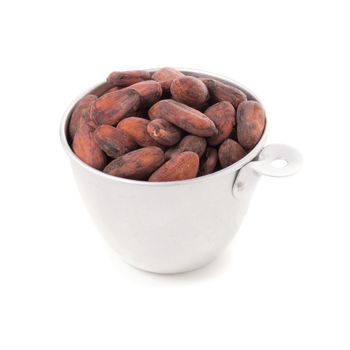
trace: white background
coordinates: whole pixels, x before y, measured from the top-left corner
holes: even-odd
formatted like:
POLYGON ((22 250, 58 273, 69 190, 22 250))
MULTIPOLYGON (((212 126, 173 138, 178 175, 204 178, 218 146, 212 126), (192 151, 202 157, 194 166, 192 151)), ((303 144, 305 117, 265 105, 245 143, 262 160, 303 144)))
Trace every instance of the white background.
POLYGON ((163 349, 255 349, 350 349, 350 272, 349 181, 350 89, 349 20, 348 1, 215 1, 209 2, 167 1, 55 1, 3 1, 0 6, 1 63, 0 68, 1 161, 0 282, 0 349, 163 349), (228 76, 244 84, 257 94, 264 103, 271 126, 269 142, 282 142, 299 148, 304 157, 304 168, 298 175, 285 179, 262 178, 243 225, 228 250, 214 263, 196 272, 174 276, 159 276, 138 271, 124 264, 104 242, 90 220, 79 197, 68 162, 59 142, 58 131, 60 118, 66 107, 78 94, 103 79, 113 70, 158 67, 163 66, 195 68, 228 76))

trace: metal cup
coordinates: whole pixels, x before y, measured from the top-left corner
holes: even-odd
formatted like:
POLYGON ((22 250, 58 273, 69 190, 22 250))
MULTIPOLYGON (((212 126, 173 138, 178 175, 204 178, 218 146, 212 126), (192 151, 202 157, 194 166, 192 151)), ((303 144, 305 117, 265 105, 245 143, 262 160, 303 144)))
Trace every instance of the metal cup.
MULTIPOLYGON (((200 268, 215 259, 230 242, 238 230, 248 207, 254 189, 261 175, 279 177, 293 175, 300 169, 302 161, 300 153, 293 148, 278 143, 264 147, 267 135, 268 123, 258 144, 243 158, 229 167, 211 174, 190 180, 160 183, 138 181, 114 177, 94 169, 83 162, 73 153, 68 141, 68 125, 72 110, 77 100, 88 93, 102 94, 107 85, 103 83, 91 89, 76 100, 64 115, 60 129, 61 142, 70 160, 77 184, 86 207, 105 240, 115 249, 126 262, 137 268, 157 273, 180 273, 200 268), (274 167, 274 160, 285 160, 285 167, 274 167)), ((186 74, 196 76, 213 78, 237 87, 245 92, 250 99, 258 100, 251 92, 234 81, 218 76, 192 70, 181 70, 186 74)))

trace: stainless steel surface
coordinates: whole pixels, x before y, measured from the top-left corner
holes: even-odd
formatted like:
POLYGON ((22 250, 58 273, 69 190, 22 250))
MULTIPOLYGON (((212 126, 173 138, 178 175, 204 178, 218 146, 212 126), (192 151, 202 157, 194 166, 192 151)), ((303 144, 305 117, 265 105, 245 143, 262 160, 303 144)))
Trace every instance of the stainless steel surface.
MULTIPOLYGON (((72 108, 81 95, 69 108, 62 120, 60 134, 63 147, 70 158, 71 164, 81 195, 88 210, 102 235, 127 263, 141 269, 158 273, 178 273, 196 269, 210 262, 217 257, 233 238, 239 227, 249 204, 252 193, 260 174, 272 176, 287 176, 293 174, 300 168, 301 160, 300 154, 294 149, 281 145, 272 145, 263 149, 267 135, 267 125, 260 141, 253 150, 242 159, 231 166, 212 174, 191 180, 161 183, 154 183, 117 178, 94 169, 79 160, 72 151, 67 139, 67 128, 72 108), (287 163, 283 170, 274 168, 270 163, 277 159, 285 159, 287 163)), ((257 99, 250 91, 231 80, 219 76, 192 70, 180 69, 188 74, 215 78, 238 87, 247 93, 250 98, 257 99)), ((103 83, 86 92, 82 96, 104 84, 103 83)))

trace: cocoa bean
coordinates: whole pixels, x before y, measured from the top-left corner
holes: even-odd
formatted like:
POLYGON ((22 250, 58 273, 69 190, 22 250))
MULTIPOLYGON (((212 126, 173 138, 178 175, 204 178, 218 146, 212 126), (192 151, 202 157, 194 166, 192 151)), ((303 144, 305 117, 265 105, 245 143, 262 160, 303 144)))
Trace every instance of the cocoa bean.
POLYGON ((153 182, 174 181, 184 180, 193 178, 197 176, 199 165, 199 158, 197 154, 193 152, 183 152, 173 157, 165 163, 157 170, 153 173, 149 179, 149 181, 153 182))
POLYGON ((207 144, 206 139, 198 136, 192 135, 186 135, 181 141, 178 145, 177 148, 178 152, 182 152, 189 151, 199 154, 198 155, 200 159, 204 153, 206 149, 207 144))
POLYGON ((94 126, 89 125, 89 121, 85 123, 81 123, 75 134, 73 141, 72 147, 74 152, 78 157, 80 159, 87 164, 96 169, 101 170, 105 167, 106 163, 106 156, 99 147, 95 140, 94 135, 94 126))
POLYGON ((239 89, 231 85, 229 85, 213 79, 202 78, 202 80, 207 87, 211 96, 216 102, 227 101, 229 102, 237 109, 240 103, 247 100, 247 96, 239 89))
POLYGON ((113 158, 116 158, 137 148, 137 144, 133 141, 129 135, 122 130, 116 128, 112 126, 106 125, 101 125, 95 130, 94 134, 95 140, 101 149, 109 156, 113 158))
POLYGON ((150 121, 142 118, 136 117, 129 117, 124 119, 117 125, 117 129, 122 130, 129 135, 132 140, 142 147, 153 146, 160 146, 149 134, 147 130, 147 127, 150 121))
POLYGON ((246 155, 246 153, 242 146, 237 142, 231 139, 227 139, 221 144, 219 148, 218 155, 219 161, 222 168, 225 168, 231 165, 236 162, 242 158, 246 155))
POLYGON ((109 83, 118 87, 125 87, 143 81, 152 79, 151 78, 151 73, 147 71, 141 70, 136 70, 132 71, 119 71, 113 72, 108 76, 107 81, 109 83))
POLYGON ((103 171, 108 174, 119 177, 137 180, 145 180, 157 169, 164 163, 164 153, 161 149, 157 147, 152 146, 139 149, 128 153, 122 156, 117 158, 110 163, 105 167, 103 171))
POLYGON ((189 76, 185 76, 180 78, 174 79, 170 87, 170 91, 173 99, 177 101, 192 107, 197 108, 204 104, 208 100, 209 96, 208 90, 206 86, 200 79, 193 77, 189 76))
POLYGON ((154 140, 160 144, 167 146, 172 146, 180 141, 182 135, 181 130, 167 121, 163 119, 153 119, 147 126, 147 130, 149 134, 154 140))
POLYGON ((230 136, 231 133, 235 124, 235 110, 231 103, 226 101, 222 101, 215 104, 209 107, 204 113, 207 117, 213 121, 215 125, 218 130, 218 133, 208 139, 208 143, 213 146, 219 145, 221 143, 230 136))
POLYGON ((173 147, 170 147, 165 153, 165 158, 168 159, 172 158, 173 156, 186 151, 190 151, 198 154, 199 158, 201 158, 205 152, 207 144, 206 139, 198 136, 192 135, 187 135, 182 139, 180 143, 173 147))
POLYGON ((82 119, 88 121, 91 117, 91 107, 96 100, 97 96, 89 94, 80 99, 75 106, 69 123, 69 134, 71 138, 72 139, 73 139, 81 120, 82 119))
POLYGON ((218 160, 218 153, 216 149, 212 147, 207 147, 206 151, 201 160, 200 165, 199 172, 199 176, 202 176, 210 174, 214 172, 216 168, 218 160))
POLYGON ((141 100, 141 105, 144 106, 149 106, 160 100, 160 99, 162 95, 162 89, 161 84, 157 82, 152 80, 147 80, 149 81, 145 81, 134 84, 128 87, 128 89, 132 89, 136 91, 140 96, 141 100))
POLYGON ((165 90, 169 90, 171 84, 174 79, 185 76, 184 74, 176 69, 170 67, 166 67, 160 69, 153 73, 152 78, 154 80, 160 82, 163 89, 165 90))
POLYGON ((258 102, 254 101, 247 101, 241 103, 238 108, 237 113, 237 137, 238 141, 242 146, 248 150, 253 149, 260 139, 263 133, 265 127, 265 123, 266 119, 264 110, 262 106, 258 102))
POLYGON ((218 132, 216 128, 214 123, 204 114, 195 109, 173 100, 168 99, 166 100, 162 100, 158 102, 151 107, 149 111, 149 116, 151 120, 160 118, 166 120, 184 130, 190 133, 198 136, 202 136, 206 137, 215 135, 218 132))
POLYGON ((99 126, 100 125, 104 124, 111 125, 115 125, 123 118, 127 115, 138 110, 140 103, 140 97, 138 93, 134 90, 130 89, 122 89, 122 90, 111 92, 103 95, 95 101, 93 111, 93 118, 99 126))

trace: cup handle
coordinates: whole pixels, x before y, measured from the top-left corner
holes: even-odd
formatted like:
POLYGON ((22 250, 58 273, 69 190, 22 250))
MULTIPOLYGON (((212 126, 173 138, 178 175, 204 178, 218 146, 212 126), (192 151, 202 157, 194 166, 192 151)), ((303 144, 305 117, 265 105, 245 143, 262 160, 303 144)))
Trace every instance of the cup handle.
POLYGON ((234 197, 238 198, 244 195, 247 195, 254 190, 256 184, 261 175, 276 177, 282 177, 294 175, 296 173, 302 168, 302 157, 299 151, 289 146, 281 144, 272 144, 263 148, 257 157, 257 159, 247 164, 241 168, 234 182, 232 191, 234 197))

